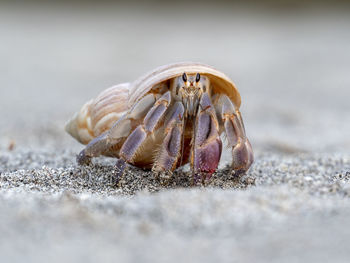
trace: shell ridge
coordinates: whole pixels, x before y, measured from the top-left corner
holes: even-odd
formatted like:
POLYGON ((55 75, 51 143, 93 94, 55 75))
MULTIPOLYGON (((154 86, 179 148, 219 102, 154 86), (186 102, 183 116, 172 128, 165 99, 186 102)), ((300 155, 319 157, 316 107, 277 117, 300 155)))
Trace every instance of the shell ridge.
POLYGON ((219 85, 224 92, 232 99, 237 109, 240 107, 241 101, 240 95, 232 80, 222 72, 208 65, 196 62, 181 62, 159 67, 152 71, 147 73, 130 84, 129 95, 129 101, 128 105, 130 107, 138 100, 151 90, 153 86, 162 82, 166 80, 180 75, 184 72, 193 73, 197 72, 201 74, 207 75, 214 82, 212 83, 216 85, 221 82, 223 85, 219 85))

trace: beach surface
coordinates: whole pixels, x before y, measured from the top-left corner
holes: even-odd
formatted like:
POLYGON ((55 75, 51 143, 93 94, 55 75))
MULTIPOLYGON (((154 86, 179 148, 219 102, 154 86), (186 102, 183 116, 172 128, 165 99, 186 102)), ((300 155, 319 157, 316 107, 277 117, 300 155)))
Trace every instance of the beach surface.
POLYGON ((151 262, 336 262, 350 262, 350 73, 350 17, 347 9, 312 9, 287 11, 250 9, 243 7, 209 8, 192 12, 148 7, 107 5, 89 7, 60 5, 51 6, 0 4, 0 109, 2 113, 0 120, 0 252, 2 262, 151 262), (234 80, 242 96, 242 112, 247 132, 255 153, 255 162, 247 174, 239 178, 232 175, 229 170, 230 150, 225 148, 219 170, 206 185, 191 186, 188 167, 177 170, 167 186, 161 185, 151 172, 131 167, 119 183, 115 181, 114 158, 96 158, 91 166, 81 167, 75 163, 76 154, 84 147, 64 132, 64 124, 83 104, 104 89, 118 83, 130 81, 158 66, 179 61, 200 61, 220 69, 234 80))

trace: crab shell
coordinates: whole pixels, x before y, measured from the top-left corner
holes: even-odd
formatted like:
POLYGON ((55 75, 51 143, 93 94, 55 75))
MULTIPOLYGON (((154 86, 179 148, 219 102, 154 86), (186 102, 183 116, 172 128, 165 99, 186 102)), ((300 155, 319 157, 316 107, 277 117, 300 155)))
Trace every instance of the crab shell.
POLYGON ((169 85, 167 85, 170 80, 181 75, 185 72, 189 74, 194 73, 199 73, 209 78, 212 87, 211 94, 225 94, 230 98, 234 105, 237 111, 241 104, 241 98, 239 93, 232 80, 223 73, 210 66, 204 64, 191 62, 184 62, 166 65, 159 67, 143 76, 131 83, 123 83, 107 89, 98 95, 96 99, 88 101, 66 124, 65 130, 76 139, 83 144, 88 144, 90 141, 111 128, 116 121, 132 108, 133 105, 148 93, 163 93, 168 90, 169 85))

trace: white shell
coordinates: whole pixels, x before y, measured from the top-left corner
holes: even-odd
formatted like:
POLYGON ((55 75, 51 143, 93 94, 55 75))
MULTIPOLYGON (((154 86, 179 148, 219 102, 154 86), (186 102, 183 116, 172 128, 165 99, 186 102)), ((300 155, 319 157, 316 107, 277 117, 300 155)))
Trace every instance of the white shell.
POLYGON ((124 115, 128 108, 129 87, 130 83, 124 83, 112 87, 105 90, 101 93, 93 100, 91 100, 84 104, 80 111, 75 114, 66 124, 65 129, 69 134, 83 144, 87 144, 93 139, 105 131, 110 129, 115 122, 122 116, 124 115))
POLYGON ((167 65, 157 68, 141 77, 132 83, 131 84, 129 98, 129 107, 131 107, 137 100, 143 96, 152 89, 155 85, 167 80, 181 75, 185 72, 189 74, 194 73, 199 73, 208 77, 213 88, 213 94, 218 93, 224 93, 229 96, 232 101, 237 109, 241 106, 241 98, 239 93, 232 80, 223 73, 210 66, 204 64, 192 62, 182 62, 167 65))

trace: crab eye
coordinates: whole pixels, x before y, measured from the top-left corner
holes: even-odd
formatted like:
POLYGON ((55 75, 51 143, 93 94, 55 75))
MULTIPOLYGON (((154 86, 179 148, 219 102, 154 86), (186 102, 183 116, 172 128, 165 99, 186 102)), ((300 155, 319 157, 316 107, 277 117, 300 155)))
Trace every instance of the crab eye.
POLYGON ((200 74, 198 72, 196 75, 196 82, 199 82, 200 80, 200 74))
POLYGON ((186 73, 183 73, 182 78, 184 82, 187 82, 187 77, 186 73))

